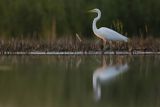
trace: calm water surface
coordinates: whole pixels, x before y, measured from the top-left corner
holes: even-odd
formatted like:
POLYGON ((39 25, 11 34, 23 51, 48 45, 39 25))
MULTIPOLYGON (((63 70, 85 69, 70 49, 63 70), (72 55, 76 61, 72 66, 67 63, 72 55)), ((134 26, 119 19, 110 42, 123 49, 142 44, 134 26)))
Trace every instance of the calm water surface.
POLYGON ((0 56, 0 107, 160 107, 160 56, 0 56))

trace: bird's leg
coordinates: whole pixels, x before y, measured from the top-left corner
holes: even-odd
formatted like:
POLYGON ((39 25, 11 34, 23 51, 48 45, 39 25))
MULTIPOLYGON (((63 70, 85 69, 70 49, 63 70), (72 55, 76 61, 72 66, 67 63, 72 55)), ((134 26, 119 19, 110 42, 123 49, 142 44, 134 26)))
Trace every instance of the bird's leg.
POLYGON ((120 49, 120 42, 118 40, 117 43, 116 49, 119 51, 120 49))
POLYGON ((106 40, 103 40, 103 51, 107 50, 106 49, 106 40))
POLYGON ((102 49, 102 54, 104 54, 106 42, 106 40, 102 40, 101 51, 102 49))
POLYGON ((100 47, 103 52, 104 47, 103 42, 103 41, 102 39, 101 42, 100 47))
POLYGON ((104 47, 105 50, 109 50, 110 49, 110 45, 109 41, 105 40, 105 44, 103 41, 104 47))
POLYGON ((111 52, 112 49, 111 44, 112 46, 112 41, 109 41, 109 47, 111 52))

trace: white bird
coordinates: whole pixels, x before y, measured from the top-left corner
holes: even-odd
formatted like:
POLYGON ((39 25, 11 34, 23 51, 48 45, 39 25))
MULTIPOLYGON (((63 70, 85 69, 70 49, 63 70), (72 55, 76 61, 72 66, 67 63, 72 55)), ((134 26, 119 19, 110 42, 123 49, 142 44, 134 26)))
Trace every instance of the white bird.
POLYGON ((98 14, 99 15, 95 18, 94 19, 92 24, 92 28, 95 35, 101 39, 103 40, 103 46, 105 46, 106 42, 106 41, 110 41, 108 42, 113 41, 122 41, 127 42, 128 40, 128 38, 117 32, 111 29, 105 27, 97 28, 96 24, 97 22, 101 17, 101 11, 98 9, 93 9, 88 12, 94 12, 98 14))

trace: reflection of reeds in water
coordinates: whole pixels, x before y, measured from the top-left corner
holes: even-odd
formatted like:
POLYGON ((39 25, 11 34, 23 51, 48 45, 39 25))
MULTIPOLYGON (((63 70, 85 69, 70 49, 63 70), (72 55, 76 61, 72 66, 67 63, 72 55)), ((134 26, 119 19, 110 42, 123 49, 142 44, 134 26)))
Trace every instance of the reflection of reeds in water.
MULTIPOLYGON (((0 51, 1 53, 6 52, 22 52, 41 51, 46 52, 50 51, 63 52, 68 52, 72 51, 73 52, 80 51, 84 52, 93 51, 100 51, 101 49, 101 42, 98 43, 97 40, 84 40, 80 41, 77 39, 68 39, 62 38, 64 39, 52 40, 54 41, 40 40, 33 40, 29 39, 21 40, 17 39, 7 40, 0 40, 0 51)), ((141 38, 131 38, 129 42, 127 43, 112 42, 112 48, 117 51, 135 51, 133 50, 143 51, 158 52, 160 49, 160 39, 148 38, 145 39, 141 38)))

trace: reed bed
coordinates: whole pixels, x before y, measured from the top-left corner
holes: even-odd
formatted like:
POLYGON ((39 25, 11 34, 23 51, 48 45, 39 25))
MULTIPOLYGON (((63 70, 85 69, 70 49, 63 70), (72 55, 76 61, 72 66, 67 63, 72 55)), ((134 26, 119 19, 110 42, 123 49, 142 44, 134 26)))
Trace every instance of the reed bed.
MULTIPOLYGON (((76 38, 72 39, 60 38, 61 39, 53 40, 45 40, 23 39, 13 39, 9 40, 1 39, 0 42, 0 53, 2 54, 6 52, 77 52, 81 51, 82 52, 97 51, 101 51, 102 49, 102 42, 97 40, 98 39, 92 40, 90 40, 86 39, 81 41, 76 38)), ((118 42, 112 42, 112 50, 115 51, 119 51, 123 52, 123 51, 127 52, 134 51, 153 52, 159 52, 160 50, 160 38, 138 38, 135 37, 130 39, 128 43, 118 42)), ((106 51, 109 51, 109 49, 106 49, 106 51)))

